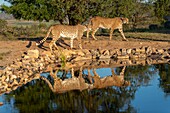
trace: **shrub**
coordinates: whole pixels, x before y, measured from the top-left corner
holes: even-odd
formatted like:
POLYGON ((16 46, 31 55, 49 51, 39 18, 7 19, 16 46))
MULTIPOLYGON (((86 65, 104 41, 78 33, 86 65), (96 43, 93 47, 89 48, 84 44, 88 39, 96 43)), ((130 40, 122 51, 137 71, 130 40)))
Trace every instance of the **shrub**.
POLYGON ((170 29, 170 21, 166 21, 164 24, 164 27, 170 29))
POLYGON ((150 30, 154 30, 158 29, 158 25, 156 24, 153 24, 149 25, 149 27, 150 30))
POLYGON ((7 21, 0 19, 0 27, 1 25, 0 33, 4 33, 2 32, 6 31, 7 27, 7 21))
POLYGON ((43 29, 47 28, 47 25, 45 23, 41 23, 38 25, 39 29, 43 29))

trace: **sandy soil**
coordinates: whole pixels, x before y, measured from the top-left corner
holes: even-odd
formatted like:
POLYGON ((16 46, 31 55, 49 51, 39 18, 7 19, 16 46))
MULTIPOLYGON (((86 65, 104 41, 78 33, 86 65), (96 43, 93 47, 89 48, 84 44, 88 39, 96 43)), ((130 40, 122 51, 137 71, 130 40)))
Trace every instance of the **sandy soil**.
MULTIPOLYGON (((129 41, 122 41, 121 38, 117 40, 114 39, 110 41, 109 38, 110 37, 99 36, 96 38, 100 39, 96 41, 92 39, 90 39, 90 43, 88 40, 83 38, 82 40, 83 44, 82 44, 84 49, 96 49, 101 48, 106 49, 123 48, 132 48, 145 46, 149 46, 157 48, 170 48, 170 41, 166 42, 167 41, 151 41, 145 40, 129 39, 129 41)), ((44 46, 48 47, 44 49, 38 47, 35 45, 35 41, 24 41, 19 40, 15 41, 0 41, 0 67, 5 66, 18 58, 20 58, 23 53, 30 49, 37 49, 41 51, 49 50, 48 45, 48 44, 50 41, 45 42, 44 45, 44 46)), ((59 41, 60 43, 60 48, 69 48, 70 42, 68 39, 63 40, 65 41, 59 41)), ((74 45, 75 49, 78 49, 78 44, 77 40, 74 40, 74 45)))

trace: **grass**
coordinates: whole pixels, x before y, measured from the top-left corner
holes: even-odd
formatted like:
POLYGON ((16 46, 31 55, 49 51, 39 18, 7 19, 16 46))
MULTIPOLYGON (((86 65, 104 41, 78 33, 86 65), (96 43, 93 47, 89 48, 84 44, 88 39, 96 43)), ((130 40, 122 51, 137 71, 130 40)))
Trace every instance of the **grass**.
POLYGON ((170 33, 168 34, 162 33, 158 33, 144 32, 125 32, 126 37, 128 38, 139 39, 146 40, 150 41, 148 40, 155 41, 169 41, 170 43, 170 33))
POLYGON ((21 20, 17 20, 13 19, 15 20, 7 20, 8 24, 8 26, 17 27, 22 27, 20 26, 25 27, 29 27, 33 25, 38 25, 42 23, 47 25, 48 26, 52 25, 53 24, 57 24, 59 23, 54 21, 46 22, 32 21, 21 20))
MULTIPOLYGON (((141 28, 143 29, 129 30, 125 30, 124 33, 127 38, 138 40, 149 41, 166 41, 170 42, 170 29, 160 28, 159 28, 155 30, 150 30, 147 28, 141 28)), ((95 34, 106 36, 109 36, 109 30, 101 30, 101 32, 99 32, 100 30, 95 34)), ((113 35, 120 36, 120 32, 119 34, 118 30, 115 30, 113 34, 113 35)))
MULTIPOLYGON (((161 27, 156 30, 149 30, 146 25, 146 28, 140 28, 133 30, 125 30, 124 33, 127 38, 131 39, 147 41, 170 41, 170 29, 166 29, 162 28, 161 27)), ((16 20, 8 20, 8 26, 17 27, 28 27, 28 28, 34 25, 38 25, 37 26, 41 24, 45 24, 47 29, 45 30, 47 30, 50 25, 54 24, 58 24, 58 22, 51 21, 49 22, 44 22, 32 21, 16 20)), ((45 35, 47 31, 45 31, 42 35, 42 32, 38 32, 38 29, 36 26, 32 28, 34 32, 36 31, 37 30, 37 33, 31 33, 34 34, 32 35, 30 34, 31 32, 31 30, 27 31, 23 37, 28 38, 33 38, 45 36, 45 35)), ((0 40, 17 40, 18 38, 22 38, 22 36, 20 37, 16 37, 10 34, 5 35, 7 36, 0 35, 0 40)), ((101 30, 97 30, 99 31, 95 34, 97 35, 98 34, 102 36, 109 36, 109 30, 104 30, 105 29, 101 30)), ((116 29, 114 33, 113 34, 113 35, 120 36, 119 31, 118 33, 116 29)), ((18 32, 19 34, 19 31, 18 32)))

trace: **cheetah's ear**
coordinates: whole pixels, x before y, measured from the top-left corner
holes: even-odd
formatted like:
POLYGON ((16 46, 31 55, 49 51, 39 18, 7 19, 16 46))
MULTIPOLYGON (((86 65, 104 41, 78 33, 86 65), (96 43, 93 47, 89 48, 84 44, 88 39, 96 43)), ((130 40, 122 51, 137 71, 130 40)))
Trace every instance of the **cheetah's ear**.
POLYGON ((130 23, 129 22, 129 19, 128 18, 124 18, 126 19, 126 24, 130 23))
POLYGON ((121 18, 121 19, 123 23, 124 24, 128 24, 129 21, 128 18, 121 18))

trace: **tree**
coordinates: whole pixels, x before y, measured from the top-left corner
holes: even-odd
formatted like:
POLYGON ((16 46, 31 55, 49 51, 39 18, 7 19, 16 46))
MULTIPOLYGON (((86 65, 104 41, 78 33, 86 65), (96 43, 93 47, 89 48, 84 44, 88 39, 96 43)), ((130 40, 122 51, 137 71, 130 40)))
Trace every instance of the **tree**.
POLYGON ((45 21, 53 20, 57 20, 61 22, 59 23, 64 23, 66 19, 68 19, 68 23, 72 25, 86 21, 90 16, 97 16, 95 15, 107 17, 123 16, 127 16, 131 15, 130 11, 131 12, 133 8, 131 4, 133 0, 126 0, 125 2, 122 0, 119 3, 119 0, 47 0, 4 0, 10 2, 12 6, 8 6, 2 5, 2 6, 1 10, 11 14, 17 19, 34 20, 40 20, 38 21, 47 20, 45 21))
POLYGON ((88 13, 87 7, 88 3, 88 0, 68 0, 70 1, 64 0, 25 0, 5 0, 11 3, 11 6, 7 6, 3 5, 2 6, 1 10, 11 14, 17 19, 33 20, 37 20, 41 21, 46 20, 46 21, 53 20, 57 20, 61 22, 62 24, 65 20, 65 18, 68 18, 69 22, 69 24, 73 25, 79 23, 83 22, 89 16, 88 13))
POLYGON ((155 8, 155 15, 162 23, 164 20, 164 16, 166 16, 170 15, 170 0, 157 0, 154 2, 155 8))

